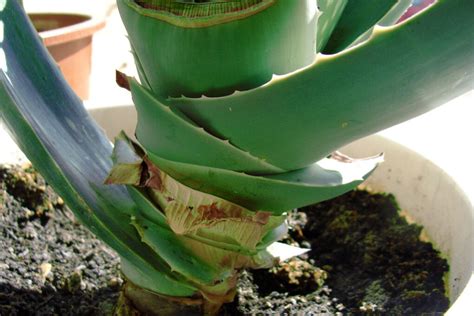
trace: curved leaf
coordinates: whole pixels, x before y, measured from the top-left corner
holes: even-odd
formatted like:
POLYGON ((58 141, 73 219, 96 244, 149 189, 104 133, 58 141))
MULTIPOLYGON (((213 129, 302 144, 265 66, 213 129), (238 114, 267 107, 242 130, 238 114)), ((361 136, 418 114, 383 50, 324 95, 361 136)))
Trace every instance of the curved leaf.
POLYGON ((377 25, 384 26, 390 26, 395 24, 411 5, 412 4, 412 0, 398 0, 396 4, 391 8, 381 20, 377 22, 377 25))
MULTIPOLYGON (((261 250, 265 249, 268 245, 277 240, 277 236, 281 237, 287 225, 283 224, 268 232, 257 246, 257 250, 249 250, 238 245, 211 239, 208 238, 199 234, 189 235, 183 235, 179 237, 184 240, 186 245, 189 245, 191 240, 213 247, 247 256, 254 256, 261 250)), ((163 213, 158 210, 156 205, 151 202, 145 193, 133 187, 128 186, 130 193, 134 200, 140 207, 140 214, 143 218, 148 220, 157 225, 171 230, 166 222, 166 218, 163 213)))
MULTIPOLYGON (((228 3, 208 3, 203 5, 209 9, 203 17, 188 18, 189 10, 178 10, 180 14, 173 14, 141 6, 133 0, 118 0, 117 4, 137 60, 141 66, 140 75, 150 85, 153 92, 164 97, 185 95, 189 96, 214 95, 225 95, 237 90, 247 90, 268 82, 274 73, 282 74, 290 72, 310 64, 315 57, 316 25, 316 0, 281 1, 269 0, 247 1, 232 1, 228 3), (218 8, 226 5, 237 6, 237 10, 222 13, 218 8), (244 2, 252 5, 240 7, 244 2)), ((204 4, 186 4, 194 8, 204 4)), ((169 4, 179 6, 183 4, 169 4)))
POLYGON ((320 52, 324 49, 340 18, 348 1, 349 0, 318 0, 317 2, 320 13, 317 24, 317 39, 316 52, 320 52))
POLYGON ((111 183, 132 185, 129 189, 136 203, 141 206, 140 213, 160 226, 172 231, 179 236, 184 236, 201 241, 208 244, 241 253, 255 254, 256 246, 268 232, 275 229, 284 222, 286 216, 273 216, 268 212, 253 212, 223 199, 188 187, 180 183, 152 164, 141 149, 122 132, 115 140, 114 156, 116 163, 112 169, 107 181, 111 183), (137 153, 130 160, 128 152, 124 152, 125 146, 137 153), (140 187, 139 191, 133 187, 140 187), (152 200, 156 205, 151 205, 152 200), (130 161, 136 162, 130 165, 130 161), (138 177, 138 181, 134 180, 138 177))
MULTIPOLYGON (((412 0, 398 0, 397 4, 394 5, 385 15, 382 19, 378 21, 376 25, 383 26, 390 26, 396 23, 398 20, 412 3, 412 0)), ((351 43, 349 47, 352 47, 361 43, 369 39, 375 29, 375 25, 361 35, 355 40, 355 41, 351 43)))
POLYGON ((279 215, 288 210, 329 199, 344 193, 354 188, 368 176, 382 160, 380 156, 365 160, 350 160, 344 161, 336 159, 325 159, 307 168, 281 174, 268 176, 253 176, 228 170, 181 163, 164 159, 148 152, 149 159, 165 172, 178 181, 194 189, 217 196, 252 210, 261 210, 270 211, 275 215, 279 215))
MULTIPOLYGON (((199 287, 204 288, 209 292, 215 290, 215 285, 222 283, 231 276, 229 271, 220 271, 204 262, 198 258, 186 248, 173 232, 153 223, 139 216, 132 217, 132 223, 139 233, 143 242, 148 245, 167 262, 172 269, 187 277, 191 282, 195 282, 199 287)), ((216 295, 227 293, 229 287, 225 286, 224 293, 212 293, 216 295)))
POLYGON ((259 174, 283 172, 284 171, 235 147, 230 142, 218 138, 208 133, 202 128, 195 125, 176 113, 166 106, 161 103, 144 87, 135 80, 130 78, 129 80, 131 93, 137 110, 138 120, 136 131, 136 136, 140 143, 146 150, 169 160, 187 163, 259 174))
POLYGON ((348 0, 341 17, 330 37, 326 46, 323 51, 324 54, 333 54, 342 51, 348 47, 362 35, 376 24, 397 2, 397 0, 348 0))
POLYGON ((472 49, 474 44, 472 16, 474 2, 467 0, 441 0, 424 12, 401 24, 387 28, 377 27, 370 40, 358 46, 336 55, 320 56, 313 65, 286 76, 274 78, 270 83, 256 89, 218 98, 176 98, 159 100, 170 107, 176 107, 198 124, 214 135, 231 140, 234 145, 283 169, 292 170, 308 166, 348 143, 426 112, 467 91, 472 89, 474 56, 472 49))
POLYGON ((182 277, 176 274, 147 246, 141 242, 134 228, 129 224, 131 216, 137 211, 124 186, 106 186, 102 183, 112 165, 110 157, 112 150, 110 143, 101 130, 88 115, 79 99, 71 90, 60 73, 58 68, 41 43, 38 36, 17 1, 2 1, 0 7, 0 29, 2 33, 0 37, 0 101, 1 117, 20 147, 39 171, 61 196, 83 224, 115 250, 126 262, 130 262, 135 268, 138 275, 146 275, 148 279, 147 284, 139 283, 133 276, 127 275, 132 281, 155 292, 177 296, 188 296, 196 293, 197 288, 182 282, 182 277))

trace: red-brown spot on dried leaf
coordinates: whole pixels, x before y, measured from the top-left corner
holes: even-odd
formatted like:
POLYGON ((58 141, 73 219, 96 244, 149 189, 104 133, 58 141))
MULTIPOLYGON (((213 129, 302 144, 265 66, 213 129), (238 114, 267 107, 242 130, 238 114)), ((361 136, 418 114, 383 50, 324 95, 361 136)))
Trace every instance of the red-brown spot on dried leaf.
POLYGON ((116 82, 118 86, 127 90, 130 91, 130 85, 128 77, 123 73, 117 70, 116 71, 116 82))
POLYGON ((230 255, 230 254, 223 256, 221 261, 219 263, 220 266, 226 268, 233 267, 234 263, 233 256, 235 254, 230 255))
POLYGON ((267 224, 272 214, 271 212, 264 212, 260 211, 256 213, 254 219, 255 217, 255 221, 260 224, 265 225, 267 224))
POLYGON ((198 212, 200 213, 203 220, 210 220, 226 218, 227 216, 224 211, 220 210, 217 206, 215 202, 210 205, 200 205, 198 208, 198 212))
POLYGON ((161 191, 163 190, 163 183, 161 177, 161 172, 159 168, 157 167, 145 156, 143 159, 146 167, 144 171, 145 171, 142 177, 143 183, 142 185, 147 187, 161 191))

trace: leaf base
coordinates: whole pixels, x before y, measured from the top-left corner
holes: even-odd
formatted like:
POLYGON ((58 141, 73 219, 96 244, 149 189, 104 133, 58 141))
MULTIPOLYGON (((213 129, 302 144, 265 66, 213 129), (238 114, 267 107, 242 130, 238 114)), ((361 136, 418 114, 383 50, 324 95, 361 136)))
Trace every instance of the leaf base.
POLYGON ((211 302, 201 297, 176 297, 160 295, 139 287, 127 280, 122 287, 113 315, 116 316, 138 316, 142 315, 153 316, 190 315, 217 315, 217 314, 223 303, 217 303, 211 302))

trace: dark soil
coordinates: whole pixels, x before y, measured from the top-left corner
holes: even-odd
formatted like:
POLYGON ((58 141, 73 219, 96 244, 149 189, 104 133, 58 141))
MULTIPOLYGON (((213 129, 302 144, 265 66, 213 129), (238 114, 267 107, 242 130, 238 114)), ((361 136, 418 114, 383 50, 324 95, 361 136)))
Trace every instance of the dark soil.
POLYGON ((393 195, 371 194, 366 191, 353 191, 341 197, 302 209, 308 216, 308 223, 304 226, 303 234, 311 243, 310 257, 314 259, 316 265, 328 271, 327 283, 333 290, 333 295, 342 299, 348 310, 354 312, 365 309, 373 309, 393 315, 417 315, 436 312, 443 313, 449 308, 449 302, 445 295, 445 286, 443 277, 449 270, 448 264, 433 247, 431 243, 420 241, 422 227, 414 224, 408 225, 406 219, 399 216, 399 210, 393 195))
POLYGON ((251 314, 268 315, 275 311, 277 315, 284 314, 290 315, 297 314, 312 315, 323 314, 358 315, 362 314, 391 315, 431 315, 442 314, 449 308, 449 301, 445 295, 445 286, 443 277, 449 270, 448 264, 433 247, 432 244, 421 240, 422 227, 408 223, 402 216, 393 195, 376 194, 361 190, 355 190, 337 198, 292 212, 289 216, 289 221, 292 228, 285 242, 313 249, 304 258, 306 262, 297 258, 266 271, 256 271, 244 273, 242 282, 245 287, 238 289, 239 299, 237 310, 244 315, 251 314))
POLYGON ((112 251, 74 220, 73 214, 64 206, 62 201, 45 183, 43 179, 28 166, 22 168, 16 167, 0 166, 0 296, 0 315, 101 315, 111 310, 118 296, 118 291, 122 282, 119 276, 119 259, 112 251))
MULTIPOLYGON (((421 227, 409 224, 401 217, 392 196, 358 191, 354 191, 335 199, 290 213, 289 220, 293 227, 285 241, 312 249, 308 254, 268 270, 244 271, 240 279, 236 300, 223 308, 222 315, 274 315, 287 314, 324 315, 369 314, 412 315, 441 313, 447 310, 449 302, 444 295, 443 275, 448 271, 447 263, 429 243, 420 240, 421 227)), ((1 234, 0 263, 0 315, 109 315, 118 296, 121 283, 118 256, 75 221, 73 216, 60 199, 29 166, 0 166, 0 230, 1 234)))

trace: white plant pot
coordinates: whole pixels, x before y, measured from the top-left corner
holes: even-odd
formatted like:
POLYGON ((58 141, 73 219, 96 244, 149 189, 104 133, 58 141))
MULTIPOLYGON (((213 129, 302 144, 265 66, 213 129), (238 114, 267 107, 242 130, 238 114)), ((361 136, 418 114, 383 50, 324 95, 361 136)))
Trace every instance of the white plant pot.
MULTIPOLYGON (((364 157, 384 152, 386 160, 374 173, 366 183, 370 187, 375 190, 393 193, 396 197, 401 208, 407 211, 416 222, 423 225, 429 238, 439 250, 448 257, 450 265, 449 282, 449 295, 452 305, 447 314, 452 315, 467 315, 474 310, 474 281, 472 277, 474 269, 473 233, 474 227, 474 211, 473 204, 469 197, 448 174, 421 155, 406 147, 379 135, 374 135, 361 140, 346 147, 341 151, 355 157, 364 157)), ((114 107, 97 107, 90 110, 91 114, 105 130, 110 140, 123 129, 130 136, 134 135, 136 120, 136 114, 133 106, 116 106, 114 107)), ((0 162, 11 159, 12 150, 0 151, 0 162)), ((5 141, 2 137, 0 130, 0 140, 5 141)))
POLYGON ((393 141, 378 135, 374 135, 358 141, 346 147, 342 151, 350 156, 359 157, 366 157, 378 152, 384 152, 386 159, 366 181, 365 185, 377 191, 392 193, 396 198, 401 209, 407 211, 411 219, 422 225, 430 241, 448 258, 450 267, 448 288, 450 301, 452 305, 446 315, 468 315, 474 311, 474 280, 472 276, 474 271, 473 248, 474 212, 473 203, 452 177, 433 163, 414 151, 393 141))

